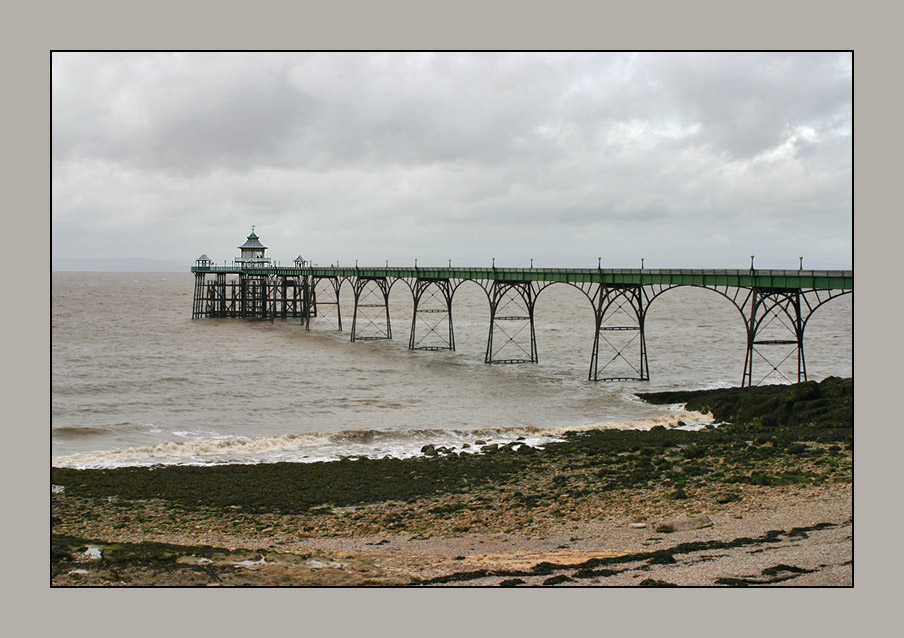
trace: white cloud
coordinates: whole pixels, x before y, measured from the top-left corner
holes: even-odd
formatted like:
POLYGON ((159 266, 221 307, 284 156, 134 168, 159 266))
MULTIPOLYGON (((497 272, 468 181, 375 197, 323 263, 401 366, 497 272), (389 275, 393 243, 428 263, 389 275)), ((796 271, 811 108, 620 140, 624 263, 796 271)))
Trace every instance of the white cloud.
POLYGON ((233 251, 254 223, 273 253, 288 261, 300 251, 325 255, 322 260, 418 253, 424 263, 457 255, 511 254, 587 261, 605 247, 613 260, 658 255, 675 263, 719 266, 749 252, 748 243, 773 244, 835 263, 851 262, 851 56, 846 54, 154 54, 54 54, 52 68, 53 254, 71 258, 85 254, 181 259, 202 252, 233 251), (675 241, 700 243, 691 254, 675 241))

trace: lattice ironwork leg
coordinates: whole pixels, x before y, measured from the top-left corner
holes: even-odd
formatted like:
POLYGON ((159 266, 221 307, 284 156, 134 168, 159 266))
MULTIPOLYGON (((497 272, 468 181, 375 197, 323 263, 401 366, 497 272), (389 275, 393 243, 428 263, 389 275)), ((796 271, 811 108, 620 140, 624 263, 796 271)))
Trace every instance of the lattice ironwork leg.
POLYGON ((304 317, 306 330, 310 330, 320 325, 330 323, 332 314, 335 313, 335 330, 342 332, 342 323, 340 303, 340 281, 335 277, 316 277, 311 275, 306 294, 309 295, 304 317))
POLYGON ((388 339, 392 339, 388 299, 389 295, 389 286, 386 278, 357 277, 353 282, 354 298, 354 311, 350 341, 388 339))
POLYGON ((409 344, 409 349, 434 351, 443 350, 455 350, 455 346, 451 306, 454 289, 449 279, 416 279, 413 289, 413 313, 409 344), (422 330, 420 336, 418 332, 419 326, 422 330))
POLYGON ((596 381, 649 381, 648 359, 645 338, 645 296, 641 286, 627 286, 609 287, 599 286, 593 299, 595 312, 595 334, 588 379, 596 381), (639 359, 635 360, 629 353, 635 347, 639 349, 639 359), (604 353, 602 367, 600 352, 601 346, 604 353))
POLYGON ((538 358, 534 319, 534 308, 538 291, 532 282, 516 282, 494 281, 489 289, 490 313, 490 326, 485 361, 487 363, 538 363, 538 358))
POLYGON ((801 312, 801 291, 753 288, 747 319, 747 348, 741 387, 759 385, 768 380, 789 383, 805 381, 807 377, 804 353, 804 328, 806 321, 801 312), (767 371, 762 377, 753 373, 755 361, 764 363, 767 371), (781 368, 793 357, 796 361, 796 371, 791 371, 789 367, 781 368))

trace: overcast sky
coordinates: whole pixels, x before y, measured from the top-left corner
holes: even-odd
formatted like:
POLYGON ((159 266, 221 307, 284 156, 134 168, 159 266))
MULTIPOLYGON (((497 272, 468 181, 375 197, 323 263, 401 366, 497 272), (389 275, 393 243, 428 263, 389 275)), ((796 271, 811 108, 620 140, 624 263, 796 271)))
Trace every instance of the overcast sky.
POLYGON ((236 257, 252 225, 273 258, 287 264, 299 253, 317 263, 414 265, 453 264, 510 267, 553 266, 606 267, 671 267, 745 268, 755 253, 757 268, 797 267, 801 255, 807 268, 852 267, 852 55, 831 53, 724 53, 371 54, 62 53, 52 57, 52 252, 54 268, 132 268, 138 259, 161 260, 148 269, 187 268, 203 252, 219 263, 236 257))

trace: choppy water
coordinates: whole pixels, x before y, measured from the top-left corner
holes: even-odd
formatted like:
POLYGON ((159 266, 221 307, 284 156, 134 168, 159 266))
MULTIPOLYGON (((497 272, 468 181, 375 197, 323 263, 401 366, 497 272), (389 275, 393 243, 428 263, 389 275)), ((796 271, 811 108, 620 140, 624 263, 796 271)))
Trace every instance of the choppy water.
MULTIPOLYGON (((241 463, 284 460, 309 461, 359 454, 405 456, 416 454, 424 444, 464 446, 478 441, 507 441, 522 436, 536 445, 569 429, 592 427, 646 427, 702 422, 702 415, 682 414, 679 406, 650 406, 636 399, 635 392, 736 386, 740 383, 745 353, 744 323, 736 309, 716 292, 690 288, 670 290, 650 306, 646 328, 651 382, 587 382, 594 315, 584 294, 568 286, 554 285, 540 295, 536 312, 539 364, 484 365, 490 311, 484 291, 466 282, 454 297, 456 352, 425 352, 407 350, 412 304, 409 290, 397 285, 391 295, 393 341, 349 342, 352 300, 347 288, 342 294, 344 332, 334 332, 326 319, 307 333, 297 320, 252 322, 235 319, 191 320, 193 277, 190 273, 67 273, 52 274, 52 459, 57 466, 102 467, 164 463, 241 463)), ((810 379, 852 375, 852 302, 849 294, 822 306, 808 324, 806 336, 807 367, 810 379)), ((765 363, 758 362, 755 381, 769 372, 765 363)))

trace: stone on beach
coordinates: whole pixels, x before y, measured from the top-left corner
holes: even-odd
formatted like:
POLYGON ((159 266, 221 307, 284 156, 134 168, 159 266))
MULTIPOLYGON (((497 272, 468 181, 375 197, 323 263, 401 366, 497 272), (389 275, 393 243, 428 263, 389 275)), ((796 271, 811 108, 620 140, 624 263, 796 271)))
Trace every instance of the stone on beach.
POLYGON ((706 515, 691 516, 687 515, 675 515, 664 519, 655 527, 656 531, 668 532, 687 531, 711 527, 714 525, 712 520, 706 515))

